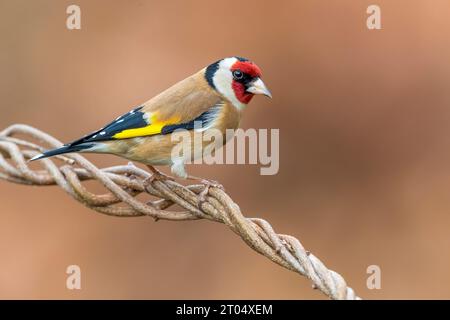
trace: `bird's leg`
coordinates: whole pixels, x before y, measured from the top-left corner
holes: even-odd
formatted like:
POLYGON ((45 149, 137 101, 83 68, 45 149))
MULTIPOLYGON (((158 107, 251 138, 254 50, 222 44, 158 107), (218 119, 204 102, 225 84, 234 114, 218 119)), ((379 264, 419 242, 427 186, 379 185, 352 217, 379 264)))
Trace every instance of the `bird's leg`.
POLYGON ((163 173, 157 169, 153 166, 149 165, 147 165, 148 169, 152 172, 152 175, 144 180, 143 182, 145 187, 146 186, 150 185, 153 181, 158 180, 169 180, 173 181, 175 180, 174 178, 163 173))
MULTIPOLYGON (((136 175, 132 173, 126 172, 124 175, 124 176, 129 178, 129 179, 133 181, 133 180, 137 180, 137 176, 136 175)), ((134 190, 131 187, 127 186, 123 188, 125 189, 124 190, 130 193, 134 190)), ((129 161, 128 166, 133 167, 135 167, 133 163, 129 161)))
POLYGON ((216 181, 188 175, 185 179, 198 181, 201 183, 205 185, 205 187, 199 194, 199 205, 197 206, 201 207, 201 204, 205 202, 206 201, 206 197, 211 187, 218 188, 222 190, 224 190, 224 189, 223 185, 216 181))

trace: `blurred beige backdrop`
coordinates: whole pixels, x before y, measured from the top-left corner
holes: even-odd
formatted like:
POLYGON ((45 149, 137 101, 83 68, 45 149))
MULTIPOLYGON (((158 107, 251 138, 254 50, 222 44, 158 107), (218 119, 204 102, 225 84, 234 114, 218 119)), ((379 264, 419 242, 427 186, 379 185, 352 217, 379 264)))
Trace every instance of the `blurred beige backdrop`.
MULTIPOLYGON (((365 0, 227 1, 48 1, 0 0, 0 128, 16 123, 26 123, 42 129, 67 142, 95 129, 220 57, 238 55, 250 58, 263 68, 264 78, 274 96, 272 100, 256 97, 246 111, 242 128, 280 128, 280 174, 261 177, 258 166, 238 165, 190 166, 191 173, 221 181, 247 216, 258 216, 270 221, 278 232, 295 235, 329 267, 341 273, 358 294, 365 298, 450 298, 450 233, 450 2, 446 0, 378 0, 382 13, 382 31, 369 31, 366 27, 366 7, 374 2, 365 0), (82 30, 69 32, 65 26, 67 5, 78 4, 82 11, 82 30), (382 290, 368 290, 366 268, 374 263, 382 268, 382 290)), ((149 218, 122 219, 105 216, 88 210, 55 187, 24 187, 0 181, 0 298, 150 298, 324 299, 320 293, 311 289, 309 281, 274 264, 254 252, 223 225, 206 222, 155 222, 149 218), (82 290, 67 291, 65 270, 70 263, 82 267, 82 290)), ((101 166, 126 162, 112 156, 88 156, 101 166)))

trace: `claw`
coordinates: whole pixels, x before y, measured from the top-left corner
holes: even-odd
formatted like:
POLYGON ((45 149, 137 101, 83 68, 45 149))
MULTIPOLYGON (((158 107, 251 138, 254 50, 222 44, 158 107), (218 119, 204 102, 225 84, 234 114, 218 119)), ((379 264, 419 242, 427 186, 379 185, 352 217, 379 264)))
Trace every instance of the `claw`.
POLYGON ((223 185, 218 182, 214 180, 200 179, 200 182, 209 188, 210 187, 218 188, 222 190, 225 190, 223 186, 223 185))
POLYGON ((201 208, 202 204, 206 202, 207 201, 206 197, 208 194, 211 187, 216 188, 220 188, 218 189, 224 190, 224 189, 223 185, 213 180, 200 179, 200 182, 205 185, 205 187, 199 194, 199 200, 198 207, 201 208))
POLYGON ((144 187, 147 187, 152 184, 153 181, 161 181, 168 180, 175 181, 175 179, 174 178, 163 173, 152 166, 148 166, 150 165, 146 166, 152 171, 152 175, 143 180, 144 187))

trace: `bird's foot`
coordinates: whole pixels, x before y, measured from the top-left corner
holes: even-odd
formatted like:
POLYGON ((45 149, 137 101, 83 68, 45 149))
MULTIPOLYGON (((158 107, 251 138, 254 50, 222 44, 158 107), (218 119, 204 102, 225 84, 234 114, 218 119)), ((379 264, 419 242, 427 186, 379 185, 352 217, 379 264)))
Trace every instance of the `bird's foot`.
POLYGON ((205 185, 204 189, 199 193, 199 200, 198 207, 200 208, 202 204, 206 202, 207 201, 206 196, 208 195, 210 188, 217 188, 223 190, 225 190, 223 186, 223 185, 216 181, 200 178, 189 176, 188 179, 195 180, 196 180, 205 185))
POLYGON ((176 180, 174 178, 163 173, 154 167, 149 165, 147 165, 147 166, 152 173, 152 175, 143 180, 144 187, 150 186, 153 181, 163 181, 167 180, 174 181, 176 180))

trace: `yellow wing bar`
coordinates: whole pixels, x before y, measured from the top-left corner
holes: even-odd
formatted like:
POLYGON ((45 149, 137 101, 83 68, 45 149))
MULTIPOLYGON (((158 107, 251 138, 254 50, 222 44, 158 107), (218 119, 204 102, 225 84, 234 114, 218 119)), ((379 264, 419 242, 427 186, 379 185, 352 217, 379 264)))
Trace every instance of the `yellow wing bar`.
POLYGON ((156 114, 152 114, 150 118, 150 124, 144 127, 130 129, 126 129, 113 135, 113 139, 126 139, 136 137, 140 137, 153 135, 161 133, 163 127, 170 125, 179 123, 179 117, 173 117, 166 120, 160 121, 156 119, 156 114))

